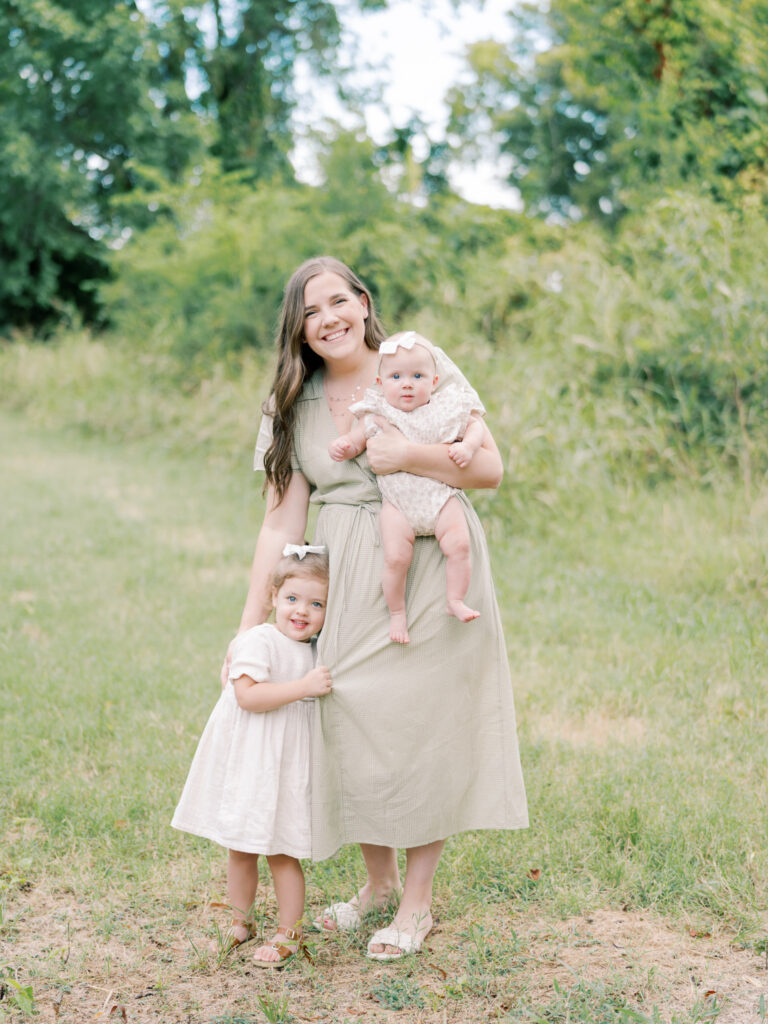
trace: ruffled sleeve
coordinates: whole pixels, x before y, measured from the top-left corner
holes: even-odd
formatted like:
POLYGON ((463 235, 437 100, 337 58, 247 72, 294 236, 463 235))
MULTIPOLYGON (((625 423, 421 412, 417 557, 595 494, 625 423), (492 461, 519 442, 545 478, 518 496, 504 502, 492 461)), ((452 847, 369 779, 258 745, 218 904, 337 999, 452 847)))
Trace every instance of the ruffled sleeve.
POLYGON ((229 671, 229 680, 231 683, 245 674, 257 682, 270 682, 273 657, 272 633, 275 628, 268 624, 263 624, 245 631, 236 637, 233 647, 233 653, 229 671))
POLYGON ((465 404, 469 404, 469 412, 474 413, 482 417, 486 415, 486 410, 477 393, 467 380, 461 371, 442 349, 436 346, 436 358, 438 379, 437 392, 441 391, 446 385, 452 384, 461 390, 469 392, 465 404))
POLYGON ((362 399, 349 407, 349 409, 357 418, 364 414, 372 414, 387 415, 390 409, 382 394, 373 388, 367 388, 364 393, 362 399))

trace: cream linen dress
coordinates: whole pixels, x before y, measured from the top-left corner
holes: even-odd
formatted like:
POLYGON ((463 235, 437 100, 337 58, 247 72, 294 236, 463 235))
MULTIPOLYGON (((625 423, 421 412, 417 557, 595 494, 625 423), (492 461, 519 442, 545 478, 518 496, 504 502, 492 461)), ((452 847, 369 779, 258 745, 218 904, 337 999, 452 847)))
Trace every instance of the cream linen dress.
MULTIPOLYGON (((423 845, 466 830, 526 828, 527 808, 518 750, 513 697, 503 636, 483 529, 467 497, 459 492, 470 530, 473 568, 467 603, 482 612, 479 618, 465 624, 446 614, 444 559, 434 536, 417 538, 407 581, 410 644, 395 644, 389 638, 390 615, 381 590, 382 558, 378 522, 381 494, 364 452, 357 459, 336 463, 327 450, 338 433, 325 399, 320 371, 306 382, 298 402, 292 466, 303 474, 311 488, 310 501, 320 505, 314 541, 329 546, 330 586, 326 619, 318 641, 318 662, 330 668, 334 690, 316 704, 312 748, 312 858, 327 859, 344 844, 358 842, 400 847, 423 845)), ((452 383, 469 386, 454 364, 437 349, 439 387, 452 383)), ((264 416, 256 445, 255 468, 263 470, 263 456, 271 439, 271 420, 264 416)))
POLYGON ((304 643, 286 637, 270 624, 261 624, 236 636, 228 681, 203 730, 172 824, 174 828, 207 838, 229 849, 256 854, 281 854, 304 859, 311 855, 310 806, 310 750, 314 700, 299 700, 267 712, 249 712, 237 704, 233 682, 243 674, 262 683, 288 682, 303 677, 314 667, 314 643, 304 643))

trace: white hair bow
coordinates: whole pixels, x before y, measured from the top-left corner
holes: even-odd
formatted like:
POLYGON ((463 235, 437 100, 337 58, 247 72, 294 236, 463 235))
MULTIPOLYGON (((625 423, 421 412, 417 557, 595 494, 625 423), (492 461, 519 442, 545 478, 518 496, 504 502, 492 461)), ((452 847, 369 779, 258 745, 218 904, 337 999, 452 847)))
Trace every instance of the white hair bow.
POLYGON ((304 545, 286 544, 282 552, 282 556, 296 555, 301 561, 307 553, 317 554, 327 554, 328 548, 324 545, 304 545))
POLYGON ((388 339, 381 343, 378 351, 380 355, 388 355, 396 353, 398 347, 402 347, 406 349, 412 349, 417 342, 416 332, 412 331, 407 331, 400 337, 393 340, 388 339))

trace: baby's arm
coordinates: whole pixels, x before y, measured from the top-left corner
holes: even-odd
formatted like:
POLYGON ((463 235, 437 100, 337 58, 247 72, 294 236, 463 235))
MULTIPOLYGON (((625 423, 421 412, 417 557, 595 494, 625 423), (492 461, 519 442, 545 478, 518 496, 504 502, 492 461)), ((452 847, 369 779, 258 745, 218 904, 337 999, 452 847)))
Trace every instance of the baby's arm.
POLYGON ((484 433, 482 420, 474 414, 470 417, 462 440, 451 444, 448 451, 449 456, 454 463, 461 468, 467 467, 483 443, 484 433))
POLYGON ((356 457, 362 453, 366 446, 366 435, 363 421, 358 421, 351 431, 338 437, 329 447, 329 453, 334 461, 345 461, 356 457))
POLYGON ((306 697, 319 697, 331 692, 332 684, 330 672, 325 666, 317 665, 304 676, 296 680, 277 683, 259 682, 244 674, 234 681, 235 695, 239 706, 246 711, 261 713, 273 710, 306 697))

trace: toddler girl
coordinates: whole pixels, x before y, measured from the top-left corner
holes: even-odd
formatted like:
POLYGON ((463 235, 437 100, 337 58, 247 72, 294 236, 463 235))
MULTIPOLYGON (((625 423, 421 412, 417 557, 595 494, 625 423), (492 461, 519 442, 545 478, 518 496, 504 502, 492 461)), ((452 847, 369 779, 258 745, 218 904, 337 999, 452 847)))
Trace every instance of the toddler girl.
POLYGON ((271 943, 256 950, 253 961, 260 967, 282 966, 303 948, 301 925, 305 896, 304 878, 299 858, 310 857, 310 742, 313 699, 329 693, 332 685, 328 668, 315 664, 314 637, 324 623, 328 588, 328 560, 325 548, 287 545, 271 579, 272 604, 275 610, 275 624, 260 624, 240 634, 234 643, 228 683, 213 710, 198 745, 172 826, 210 839, 228 848, 227 894, 234 915, 226 943, 227 950, 251 938, 253 905, 258 885, 258 854, 266 855, 272 874, 279 913, 278 929, 271 943))
MULTIPOLYGON (((460 468, 468 465, 481 445, 484 433, 481 421, 474 415, 482 406, 473 390, 451 384, 436 392, 438 377, 434 347, 427 339, 412 331, 397 333, 381 344, 377 383, 381 390, 367 389, 362 400, 349 407, 360 420, 353 430, 333 441, 328 450, 334 460, 341 461, 357 457, 366 447, 367 438, 378 429, 366 414, 377 414, 398 428, 410 440, 421 443, 450 442, 449 456, 460 468)), ((446 559, 447 612, 465 623, 481 614, 464 603, 471 576, 469 531, 456 488, 432 479, 400 471, 377 478, 382 495, 380 527, 384 557, 382 588, 390 613, 390 637, 393 642, 409 643, 405 602, 406 576, 412 560, 415 536, 434 534, 446 559)))

